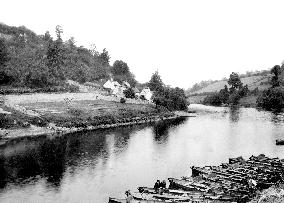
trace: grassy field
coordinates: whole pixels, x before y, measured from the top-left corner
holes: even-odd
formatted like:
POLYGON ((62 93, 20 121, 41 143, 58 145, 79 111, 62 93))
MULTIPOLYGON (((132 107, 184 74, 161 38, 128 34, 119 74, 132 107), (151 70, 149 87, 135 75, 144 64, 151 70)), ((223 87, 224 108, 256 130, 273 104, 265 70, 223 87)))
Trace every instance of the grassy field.
POLYGON ((17 138, 30 137, 45 135, 52 135, 60 133, 70 133, 82 130, 91 130, 96 128, 121 125, 130 124, 134 124, 138 122, 147 122, 176 116, 176 114, 163 108, 158 108, 154 105, 149 103, 140 104, 130 103, 122 103, 114 101, 98 100, 82 100, 66 101, 58 100, 60 101, 37 102, 29 103, 25 101, 24 103, 13 106, 7 106, 0 103, 0 145, 6 142, 5 140, 17 138), (20 111, 16 109, 21 109, 20 111))
POLYGON ((123 119, 142 117, 146 117, 166 115, 171 115, 173 114, 164 109, 157 108, 152 104, 144 104, 122 103, 113 101, 97 100, 77 100, 73 101, 44 102, 26 103, 20 105, 28 112, 34 112, 35 116, 28 115, 6 106, 0 107, 5 111, 12 113, 10 114, 4 114, 0 113, 1 119, 3 121, 0 128, 20 128, 27 127, 31 125, 42 126, 46 126, 50 123, 54 123, 56 126, 72 128, 73 127, 79 127, 96 126, 102 124, 110 124, 124 121, 123 119))
MULTIPOLYGON (((269 80, 269 76, 253 76, 249 77, 241 78, 241 80, 244 85, 248 85, 248 88, 251 90, 255 89, 256 87, 261 91, 270 87, 270 85, 268 85, 269 80)), ((228 86, 227 81, 223 80, 222 81, 218 81, 207 86, 195 92, 190 93, 193 94, 197 94, 208 93, 217 92, 224 88, 224 84, 228 86)))

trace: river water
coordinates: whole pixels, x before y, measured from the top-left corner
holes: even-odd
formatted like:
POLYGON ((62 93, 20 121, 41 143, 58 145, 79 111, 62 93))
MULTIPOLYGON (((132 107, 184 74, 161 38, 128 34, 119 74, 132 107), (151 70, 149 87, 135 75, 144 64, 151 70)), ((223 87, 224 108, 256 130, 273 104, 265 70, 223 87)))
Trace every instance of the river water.
POLYGON ((237 108, 233 109, 225 108, 197 106, 192 106, 200 110, 195 117, 163 122, 157 124, 136 126, 74 134, 58 138, 50 139, 39 138, 31 140, 18 141, 0 148, 0 202, 107 202, 109 196, 116 197, 124 197, 125 190, 129 189, 134 190, 139 186, 152 186, 157 179, 166 179, 170 177, 178 177, 190 175, 190 166, 218 165, 228 161, 229 157, 242 156, 246 158, 263 153, 268 156, 284 158, 284 146, 275 146, 275 139, 284 137, 284 115, 261 111, 251 108, 237 108))

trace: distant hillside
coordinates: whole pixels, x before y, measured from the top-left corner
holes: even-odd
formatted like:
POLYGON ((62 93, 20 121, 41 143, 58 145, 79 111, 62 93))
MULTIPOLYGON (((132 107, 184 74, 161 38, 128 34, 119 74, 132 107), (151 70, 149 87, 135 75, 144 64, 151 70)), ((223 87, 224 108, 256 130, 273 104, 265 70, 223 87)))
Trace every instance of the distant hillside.
MULTIPOLYGON (((270 88, 269 82, 271 75, 267 72, 269 71, 266 71, 261 74, 257 75, 247 76, 241 75, 241 80, 244 85, 248 85, 249 89, 252 90, 256 88, 258 88, 260 91, 268 88, 269 86, 270 88)), ((202 87, 195 91, 192 91, 192 89, 187 90, 187 95, 193 95, 210 93, 217 92, 224 88, 224 85, 228 85, 227 82, 227 80, 222 80, 218 81, 215 81, 206 85, 207 86, 202 87)))

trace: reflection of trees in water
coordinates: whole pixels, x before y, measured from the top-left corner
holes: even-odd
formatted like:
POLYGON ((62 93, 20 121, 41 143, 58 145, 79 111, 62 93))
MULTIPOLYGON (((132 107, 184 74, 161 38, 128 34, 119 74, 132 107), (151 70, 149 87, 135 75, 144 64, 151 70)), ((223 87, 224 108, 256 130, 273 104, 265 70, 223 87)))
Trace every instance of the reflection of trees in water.
POLYGON ((34 177, 40 176, 46 178, 47 182, 53 186, 58 187, 63 176, 63 172, 65 171, 65 147, 66 145, 64 139, 57 139, 53 140, 42 140, 39 142, 37 147, 31 147, 30 149, 28 144, 27 149, 24 151, 5 156, 3 155, 0 162, 2 162, 0 166, 1 175, 0 176, 1 187, 3 188, 8 182, 13 183, 19 185, 25 184, 27 180, 35 181, 34 177))
POLYGON ((57 139, 50 141, 45 141, 39 148, 39 154, 40 166, 41 174, 45 177, 46 177, 47 182, 51 184, 51 186, 58 187, 60 186, 61 179, 63 178, 63 174, 65 170, 66 166, 65 164, 66 160, 66 139, 64 138, 62 139, 57 139))
POLYGON ((4 188, 6 186, 7 182, 6 178, 7 176, 6 169, 5 171, 4 164, 5 160, 3 156, 0 156, 0 188, 4 188))
POLYGON ((115 129, 92 131, 94 132, 81 133, 77 133, 53 139, 52 140, 40 138, 36 140, 21 141, 18 143, 12 144, 8 146, 14 152, 7 155, 1 152, 0 153, 0 188, 5 188, 8 182, 17 185, 30 184, 31 181, 36 181, 40 178, 45 178, 47 182, 47 185, 55 189, 59 188, 66 169, 68 166, 68 172, 74 173, 77 168, 86 165, 89 167, 95 166, 97 162, 100 158, 105 166, 111 149, 115 153, 119 153, 127 148, 129 138, 133 132, 146 127, 144 126, 134 126, 132 127, 124 127, 115 129), (109 135, 113 136, 111 142, 105 138, 109 135), (19 146, 23 146, 24 150, 17 151, 19 146))
POLYGON ((177 126, 183 123, 187 119, 182 117, 172 120, 167 120, 156 123, 153 127, 153 131, 155 138, 154 136, 155 141, 164 142, 166 142, 168 137, 169 129, 173 127, 177 126))
POLYGON ((238 122, 240 117, 240 108, 237 106, 232 106, 231 108, 230 106, 229 117, 230 121, 233 122, 238 122))

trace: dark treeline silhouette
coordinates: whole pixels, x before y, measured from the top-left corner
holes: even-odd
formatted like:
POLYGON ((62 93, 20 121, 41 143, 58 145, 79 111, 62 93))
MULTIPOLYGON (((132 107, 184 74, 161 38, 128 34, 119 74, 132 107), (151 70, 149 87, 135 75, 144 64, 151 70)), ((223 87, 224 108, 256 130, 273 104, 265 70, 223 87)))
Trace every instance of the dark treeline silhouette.
POLYGON ((82 83, 106 80, 112 76, 115 79, 120 81, 124 80, 128 81, 131 85, 135 85, 136 81, 134 76, 130 71, 127 63, 120 60, 115 61, 112 67, 109 63, 111 57, 106 49, 99 53, 94 45, 90 50, 82 46, 76 46, 75 38, 71 37, 68 41, 63 41, 62 36, 63 30, 61 26, 56 26, 56 37, 54 40, 48 31, 43 35, 37 35, 32 31, 23 26, 19 27, 8 26, 4 24, 0 24, 0 85, 9 85, 15 87, 42 88, 60 86, 66 86, 65 80, 70 79, 82 83))

